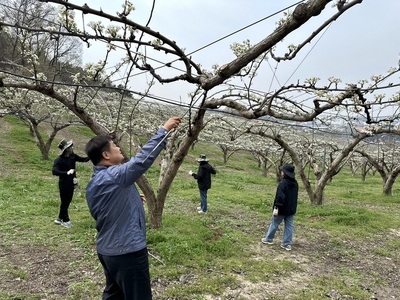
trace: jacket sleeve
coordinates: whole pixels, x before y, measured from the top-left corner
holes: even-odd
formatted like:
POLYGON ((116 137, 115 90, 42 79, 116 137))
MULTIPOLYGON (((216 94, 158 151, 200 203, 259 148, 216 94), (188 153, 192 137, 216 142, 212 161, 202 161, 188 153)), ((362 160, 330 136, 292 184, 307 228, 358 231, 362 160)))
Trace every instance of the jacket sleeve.
POLYGON ((160 128, 154 136, 144 145, 139 153, 138 153, 127 162, 121 165, 115 166, 113 168, 109 168, 110 173, 120 185, 126 187, 132 185, 132 183, 137 181, 151 166, 157 157, 164 148, 167 141, 165 135, 169 132, 163 128, 160 128))
POLYGON ((79 162, 87 162, 89 161, 89 157, 82 157, 76 154, 75 155, 75 160, 79 162))
POLYGON ((200 180, 201 180, 204 175, 204 169, 203 171, 204 166, 200 165, 202 166, 199 166, 198 172, 197 174, 193 174, 195 179, 200 180))
POLYGON ((216 174, 216 170, 208 163, 203 165, 202 165, 199 167, 198 174, 194 174, 193 172, 192 177, 193 175, 196 179, 200 179, 200 180, 204 177, 205 173, 205 172, 209 172, 211 174, 216 174))
POLYGON ((214 168, 210 165, 209 164, 210 168, 210 173, 212 174, 216 174, 217 172, 215 168, 214 168))
POLYGON ((61 168, 61 162, 59 158, 58 158, 54 160, 54 162, 52 170, 52 174, 56 176, 60 176, 67 175, 67 171, 61 171, 60 166, 61 168))
POLYGON ((285 203, 285 185, 284 181, 280 181, 278 185, 274 202, 274 206, 275 206, 279 207, 284 205, 285 203))

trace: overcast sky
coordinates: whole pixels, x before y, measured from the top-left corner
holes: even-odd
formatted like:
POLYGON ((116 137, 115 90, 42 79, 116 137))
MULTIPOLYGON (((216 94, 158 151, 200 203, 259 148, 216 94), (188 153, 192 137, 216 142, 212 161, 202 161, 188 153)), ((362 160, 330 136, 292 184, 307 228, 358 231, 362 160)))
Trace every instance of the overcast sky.
MULTIPOLYGON (((271 68, 275 69, 277 63, 271 60, 260 73, 257 88, 264 91, 273 90, 286 83, 301 81, 306 78, 317 77, 325 80, 331 76, 341 78, 343 82, 356 82, 361 79, 370 79, 371 75, 385 74, 389 68, 398 65, 400 49, 400 28, 398 17, 400 10, 400 0, 364 0, 364 2, 350 9, 325 31, 304 48, 293 61, 280 63, 275 70, 278 81, 273 79, 271 68)), ((252 44, 256 44, 270 34, 274 29, 278 20, 283 17, 283 13, 267 18, 277 12, 298 2, 288 0, 157 0, 154 15, 150 24, 150 28, 177 42, 178 46, 185 49, 186 54, 195 51, 259 20, 267 19, 213 45, 193 54, 192 59, 210 71, 213 64, 224 65, 235 58, 230 49, 232 43, 249 39, 252 44)), ((300 43, 337 9, 332 7, 334 0, 320 16, 314 18, 304 26, 286 38, 277 54, 283 55, 286 45, 300 43)), ((69 0, 75 4, 82 5, 86 3, 93 9, 100 9, 112 15, 121 10, 123 0, 69 0)), ((153 93, 165 98, 186 98, 187 92, 193 90, 183 83, 172 85, 157 85, 153 93)), ((144 25, 147 21, 152 1, 148 0, 132 1, 136 9, 129 18, 144 25)), ((84 61, 95 61, 104 57, 105 45, 100 43, 95 47, 84 50, 84 61)), ((144 90, 132 80, 130 88, 137 91, 144 90)), ((120 58, 118 53, 111 58, 116 61, 120 58)))

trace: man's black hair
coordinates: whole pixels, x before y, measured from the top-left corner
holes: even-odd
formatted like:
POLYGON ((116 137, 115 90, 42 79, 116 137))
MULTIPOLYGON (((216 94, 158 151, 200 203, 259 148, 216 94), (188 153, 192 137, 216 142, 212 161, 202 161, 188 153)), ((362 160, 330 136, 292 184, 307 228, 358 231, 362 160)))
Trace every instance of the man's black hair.
POLYGON ((94 165, 97 165, 103 158, 102 154, 105 150, 106 151, 110 150, 110 141, 112 141, 112 138, 108 135, 100 135, 91 139, 86 145, 85 151, 88 156, 94 165))

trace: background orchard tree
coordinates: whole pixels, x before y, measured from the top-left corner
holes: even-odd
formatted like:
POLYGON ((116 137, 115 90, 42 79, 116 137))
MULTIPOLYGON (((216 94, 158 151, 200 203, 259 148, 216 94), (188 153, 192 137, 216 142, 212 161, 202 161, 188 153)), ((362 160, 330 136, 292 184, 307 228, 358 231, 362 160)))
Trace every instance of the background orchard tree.
MULTIPOLYGON (((281 180, 279 167, 284 164, 285 159, 287 159, 286 151, 271 140, 257 135, 249 135, 248 133, 253 127, 262 128, 258 130, 264 131, 267 128, 273 128, 278 130, 280 125, 277 126, 275 123, 267 120, 249 120, 244 123, 242 121, 235 127, 238 137, 235 141, 235 148, 249 152, 256 160, 261 170, 262 176, 268 176, 270 169, 278 181, 281 180)), ((233 118, 238 119, 238 116, 233 118)), ((282 130, 286 130, 283 127, 282 130)))
POLYGON ((219 146, 222 152, 224 163, 227 163, 230 157, 234 155, 238 151, 245 151, 251 153, 256 160, 257 160, 263 176, 267 176, 268 171, 272 166, 278 181, 280 177, 279 167, 283 164, 285 156, 285 152, 275 143, 269 139, 266 139, 259 136, 249 135, 246 133, 254 126, 262 126, 259 124, 266 124, 262 127, 276 127, 275 123, 264 120, 247 120, 230 112, 226 115, 223 113, 212 113, 206 118, 207 122, 199 136, 199 140, 205 143, 211 143, 219 146))
POLYGON ((351 171, 353 177, 357 176, 357 172, 360 171, 362 181, 366 181, 366 176, 370 173, 375 176, 376 170, 368 161, 368 160, 361 156, 353 155, 349 160, 348 164, 351 171))
POLYGON ((82 47, 82 42, 78 39, 56 33, 63 30, 62 26, 58 21, 58 16, 57 12, 52 5, 42 3, 35 0, 16 0, 10 1, 0 0, 0 15, 5 23, 9 24, 6 31, 0 31, 0 46, 1 50, 0 59, 5 68, 15 68, 17 65, 19 70, 23 74, 30 76, 38 72, 46 74, 48 78, 65 82, 71 82, 69 76, 79 71, 79 66, 81 65, 82 47), (32 65, 30 62, 33 56, 38 61, 36 68, 29 70, 32 65), (48 30, 47 34, 38 33, 35 29, 44 27, 48 30))
POLYGON ((17 117, 27 125, 31 134, 35 139, 43 160, 48 160, 51 146, 59 131, 72 125, 82 125, 82 122, 78 122, 76 116, 72 114, 70 110, 64 108, 57 102, 56 102, 51 98, 44 95, 38 95, 32 91, 19 89, 0 90, 0 106, 4 114, 13 115, 17 117), (47 131, 49 127, 51 131, 47 131), (48 126, 41 126, 45 124, 48 126))
MULTIPOLYGON (((248 132, 251 134, 257 135, 274 140, 279 146, 286 150, 296 168, 298 175, 300 178, 312 204, 319 205, 323 204, 323 192, 327 183, 332 177, 336 175, 350 153, 358 143, 368 136, 366 133, 360 134, 350 143, 345 146, 335 158, 330 165, 326 166, 324 170, 317 169, 316 165, 319 165, 309 151, 314 145, 304 148, 304 143, 299 140, 302 138, 299 131, 289 133, 289 131, 282 132, 282 130, 270 129, 262 131, 255 128, 253 128, 248 132), (307 164, 314 169, 318 171, 312 179, 314 182, 314 187, 312 186, 310 178, 306 175, 306 168, 307 164), (304 158, 311 157, 312 157, 311 163, 308 158, 305 163, 304 158), (303 151, 309 152, 304 156, 303 151)), ((319 151, 320 154, 323 151, 319 151)))
POLYGON ((381 177, 383 182, 383 194, 387 196, 392 196, 392 191, 393 185, 397 178, 400 173, 399 152, 399 148, 397 143, 397 137, 392 135, 393 136, 384 135, 380 142, 372 141, 369 143, 365 143, 365 145, 355 150, 355 152, 359 154, 367 160, 370 165, 374 167, 381 177))
MULTIPOLYGON (((326 148, 327 143, 313 143, 308 147, 304 147, 304 143, 300 141, 303 137, 298 131, 294 134, 289 134, 286 128, 284 137, 281 131, 269 129, 264 131, 256 130, 253 127, 249 133, 272 139, 287 151, 296 167, 300 178, 307 192, 312 204, 321 205, 323 202, 323 192, 326 185, 340 170, 347 162, 353 153, 365 139, 372 136, 376 137, 385 134, 391 133, 398 134, 399 132, 390 128, 373 127, 359 131, 355 131, 351 140, 343 141, 337 141, 337 144, 343 145, 339 148, 335 147, 326 148), (309 178, 306 173, 306 169, 307 163, 314 171, 314 188, 309 178), (329 157, 332 157, 328 160, 325 159, 321 160, 321 154, 330 149, 329 157), (316 149, 322 145, 324 147, 314 153, 320 153, 319 160, 315 159, 319 156, 312 155, 311 149, 316 149), (308 157, 305 164, 304 157, 304 156, 308 157), (300 153, 307 151, 306 155, 300 153)), ((397 176, 399 171, 396 169, 393 175, 397 176)), ((307 143, 310 143, 310 139, 307 138, 307 143)), ((311 141, 316 141, 314 138, 311 141)))
MULTIPOLYGON (((381 107, 383 98, 373 98, 373 93, 378 89, 393 87, 384 80, 394 76, 398 69, 391 69, 386 76, 377 76, 369 86, 364 82, 341 85, 338 80, 330 80, 328 84, 319 82, 316 77, 301 83, 284 85, 275 91, 266 93, 252 90, 252 85, 256 77, 257 72, 268 59, 273 59, 277 62, 294 59, 299 52, 323 30, 350 9, 363 1, 361 0, 346 1, 339 10, 334 6, 327 6, 334 1, 326 0, 311 0, 301 3, 292 11, 285 14, 275 29, 262 40, 252 46, 248 41, 234 45, 233 50, 238 57, 226 64, 211 71, 201 70, 201 64, 193 61, 177 43, 162 34, 162 29, 153 30, 148 26, 151 16, 146 24, 139 24, 129 19, 134 7, 129 1, 114 15, 91 7, 76 5, 73 1, 49 0, 44 2, 59 4, 62 9, 62 30, 37 26, 27 27, 0 21, 1 28, 17 28, 28 36, 37 35, 52 35, 73 37, 79 39, 90 47, 92 41, 101 41, 105 42, 104 59, 86 66, 82 74, 76 74, 73 79, 73 85, 67 89, 63 84, 47 77, 35 75, 34 79, 18 86, 11 78, 22 74, 3 69, 3 77, 0 82, 1 88, 22 88, 47 95, 60 102, 80 118, 96 134, 124 131, 119 121, 111 128, 105 125, 91 109, 99 90, 110 88, 110 78, 121 70, 127 70, 127 75, 123 86, 129 87, 130 74, 136 69, 149 74, 157 81, 164 84, 180 81, 185 81, 197 88, 191 99, 186 130, 184 137, 177 131, 171 134, 162 166, 157 194, 143 177, 139 183, 148 200, 150 224, 153 228, 161 226, 162 211, 167 192, 183 160, 203 129, 207 109, 230 108, 244 118, 255 119, 265 116, 272 116, 278 119, 306 122, 314 119, 325 112, 342 106, 353 110, 368 123, 378 123, 382 121, 372 117, 371 110, 381 107), (274 47, 282 41, 290 38, 292 33, 313 18, 317 18, 323 10, 328 14, 303 42, 297 46, 289 45, 288 52, 281 55, 275 52, 274 47), (111 69, 107 67, 108 56, 117 49, 125 51, 126 55, 111 69), (83 96, 85 88, 96 89, 91 100, 83 96), (86 22, 87 16, 96 16, 102 21, 94 22, 86 22), (151 60, 160 53, 164 55, 162 62, 151 60), (229 85, 229 81, 238 79, 239 85, 229 85), (76 23, 78 18, 83 21, 83 26, 76 23), (164 72, 166 66, 173 72, 164 72), (303 105, 311 100, 313 105, 303 105), (89 78, 92 85, 87 87, 89 78), (87 76, 86 81, 81 78, 87 76)), ((128 110, 120 109, 128 104, 127 95, 138 93, 127 89, 118 98, 117 121, 128 110)), ((30 51, 31 59, 29 67, 36 74, 40 68, 33 51, 30 51)), ((398 101, 398 95, 386 100, 386 105, 398 101)), ((399 116, 395 114, 389 118, 395 120, 399 116)), ((114 100, 107 104, 115 104, 114 100)))
POLYGON ((246 145, 245 149, 250 152, 257 161, 258 165, 261 169, 262 175, 266 177, 270 174, 271 168, 278 182, 281 179, 279 167, 282 166, 287 159, 287 155, 285 149, 283 149, 278 145, 269 139, 262 138, 258 136, 251 136, 247 135, 242 141, 243 145, 246 145))
POLYGON ((246 148, 240 140, 240 137, 245 134, 244 129, 249 120, 240 119, 220 113, 211 113, 206 119, 205 123, 204 128, 200 134, 198 140, 203 142, 215 144, 221 149, 224 163, 227 163, 230 157, 236 152, 240 150, 244 150, 246 148))

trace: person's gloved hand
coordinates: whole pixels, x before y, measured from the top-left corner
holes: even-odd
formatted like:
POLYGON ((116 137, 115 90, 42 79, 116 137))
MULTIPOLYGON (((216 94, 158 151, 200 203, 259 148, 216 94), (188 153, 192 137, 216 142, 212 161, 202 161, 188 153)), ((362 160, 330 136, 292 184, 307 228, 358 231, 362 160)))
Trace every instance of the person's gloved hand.
POLYGON ((76 171, 73 169, 69 169, 71 170, 67 171, 67 175, 70 175, 74 173, 76 171))
POLYGON ((276 217, 278 216, 278 208, 276 207, 274 207, 273 212, 273 216, 276 217))
POLYGON ((191 169, 188 173, 190 175, 194 174, 193 173, 191 169))

